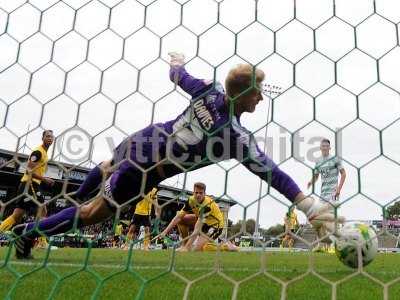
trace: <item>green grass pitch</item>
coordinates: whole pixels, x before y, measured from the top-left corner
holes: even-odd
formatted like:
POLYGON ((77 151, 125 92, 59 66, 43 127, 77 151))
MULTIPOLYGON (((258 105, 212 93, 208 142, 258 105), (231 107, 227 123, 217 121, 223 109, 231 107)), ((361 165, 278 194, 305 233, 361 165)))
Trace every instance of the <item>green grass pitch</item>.
POLYGON ((384 291, 383 284, 390 283, 387 287, 388 300, 400 300, 400 254, 379 254, 375 260, 360 273, 346 267, 339 262, 335 255, 318 253, 249 252, 229 253, 177 253, 165 250, 145 252, 137 250, 129 251, 110 249, 79 249, 65 248, 52 251, 42 250, 34 250, 35 259, 31 261, 15 261, 14 252, 5 247, 0 250, 0 299, 183 299, 244 299, 332 299, 333 295, 338 299, 383 299, 384 291), (330 283, 336 283, 336 288, 330 283))

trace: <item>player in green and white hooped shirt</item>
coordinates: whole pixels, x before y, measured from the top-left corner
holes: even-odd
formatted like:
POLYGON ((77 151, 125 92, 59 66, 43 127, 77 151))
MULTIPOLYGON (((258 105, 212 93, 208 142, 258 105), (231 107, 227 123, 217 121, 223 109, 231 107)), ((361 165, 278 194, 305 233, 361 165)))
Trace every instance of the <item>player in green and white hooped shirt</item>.
MULTIPOLYGON (((314 174, 310 182, 308 182, 307 187, 310 188, 318 179, 321 173, 321 193, 320 197, 325 201, 335 204, 338 202, 341 190, 345 181, 346 177, 346 172, 340 161, 337 157, 330 155, 331 146, 330 145, 330 141, 327 139, 323 139, 320 144, 320 148, 322 156, 316 161, 314 174), (340 181, 338 185, 338 176, 340 172, 340 181)), ((331 252, 332 246, 328 243, 322 243, 322 245, 318 245, 313 251, 331 252)))
POLYGON ((323 139, 320 144, 320 148, 322 156, 318 159, 315 165, 315 170, 314 175, 311 180, 307 185, 309 189, 318 179, 321 173, 321 193, 320 197, 324 200, 332 203, 336 203, 339 199, 340 193, 346 178, 346 172, 344 168, 341 163, 340 159, 334 156, 330 155, 331 146, 330 145, 330 141, 327 139, 323 139), (340 172, 340 181, 338 185, 338 176, 340 172))

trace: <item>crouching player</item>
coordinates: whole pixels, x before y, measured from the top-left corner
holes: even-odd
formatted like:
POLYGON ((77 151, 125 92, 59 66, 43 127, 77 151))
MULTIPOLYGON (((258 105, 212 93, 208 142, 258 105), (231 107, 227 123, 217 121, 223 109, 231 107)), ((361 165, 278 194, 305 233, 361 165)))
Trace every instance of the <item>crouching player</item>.
MULTIPOLYGON (((182 244, 178 251, 188 251, 192 250, 197 251, 207 250, 212 251, 218 249, 214 242, 222 233, 224 225, 224 217, 218 206, 213 199, 205 194, 206 190, 206 185, 201 182, 194 183, 194 192, 193 196, 190 196, 181 211, 180 210, 163 232, 160 233, 156 238, 163 238, 177 225, 182 239, 182 244), (189 238, 189 230, 193 227, 193 233, 189 238)), ((239 249, 231 243, 222 243, 221 250, 236 251, 239 249)))

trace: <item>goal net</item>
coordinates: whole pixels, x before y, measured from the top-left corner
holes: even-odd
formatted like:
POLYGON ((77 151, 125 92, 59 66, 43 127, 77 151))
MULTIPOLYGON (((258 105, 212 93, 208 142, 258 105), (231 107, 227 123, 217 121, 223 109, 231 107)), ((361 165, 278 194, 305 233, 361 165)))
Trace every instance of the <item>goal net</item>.
MULTIPOLYGON (((255 112, 243 115, 241 122, 251 133, 260 148, 297 182, 304 193, 318 197, 322 194, 319 180, 307 188, 321 155, 320 144, 324 138, 330 141, 332 157, 339 160, 348 174, 337 201, 337 213, 351 220, 362 220, 376 227, 382 248, 396 248, 399 212, 394 209, 399 196, 400 146, 398 135, 400 128, 400 54, 399 39, 400 5, 394 0, 248 0, 244 1, 226 0, 30 0, 0 1, 0 176, 0 221, 4 221, 12 212, 18 197, 16 189, 30 153, 40 144, 43 130, 53 130, 55 139, 48 152, 49 164, 47 175, 55 180, 55 189, 45 189, 45 204, 55 209, 81 204, 69 196, 77 188, 91 168, 112 157, 114 149, 123 139, 149 125, 174 119, 190 105, 191 97, 169 79, 169 51, 185 53, 185 69, 195 77, 223 84, 230 69, 239 63, 247 63, 265 71, 267 86, 255 112)), ((56 298, 60 295, 78 295, 83 282, 88 281, 86 296, 96 298, 114 297, 113 288, 138 299, 155 297, 168 299, 209 297, 227 299, 267 297, 278 299, 322 296, 328 299, 345 298, 355 290, 353 284, 364 287, 367 294, 394 300, 398 291, 399 271, 384 273, 386 257, 379 258, 382 264, 369 271, 362 268, 350 271, 330 257, 322 258, 310 251, 318 244, 304 216, 298 213, 300 226, 291 235, 293 253, 286 253, 285 246, 278 254, 274 254, 289 231, 283 225, 285 216, 293 204, 235 160, 231 159, 166 179, 159 188, 161 215, 152 230, 153 238, 182 205, 196 182, 203 182, 224 213, 225 224, 220 243, 230 241, 242 246, 242 250, 256 250, 241 262, 242 256, 230 256, 220 251, 199 254, 203 263, 197 263, 196 253, 182 256, 175 251, 180 241, 168 239, 171 251, 156 255, 154 259, 135 253, 146 237, 143 230, 127 249, 121 262, 110 258, 111 264, 95 250, 98 240, 104 240, 104 246, 122 246, 124 239, 113 241, 118 225, 122 226, 122 236, 126 234, 132 212, 115 203, 115 217, 98 227, 73 231, 69 233, 85 251, 63 253, 48 246, 40 260, 23 264, 15 262, 12 244, 8 245, 6 235, 0 233, 4 243, 0 258, 0 294, 5 298, 27 297, 28 289, 40 286, 44 292, 31 297, 56 298), (261 284, 269 291, 256 292, 261 284), (76 254, 78 263, 68 260, 76 254), (134 269, 137 258, 141 268, 134 269)), ((52 246, 69 237, 60 236, 49 239, 52 246)))

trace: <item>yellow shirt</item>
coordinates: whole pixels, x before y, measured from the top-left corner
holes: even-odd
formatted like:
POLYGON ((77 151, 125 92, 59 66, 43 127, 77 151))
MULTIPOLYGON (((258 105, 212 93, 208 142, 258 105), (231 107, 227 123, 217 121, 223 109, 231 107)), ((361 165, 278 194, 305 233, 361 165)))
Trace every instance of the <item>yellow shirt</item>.
POLYGON ((115 230, 115 236, 119 236, 122 235, 122 231, 123 227, 121 224, 117 224, 119 225, 116 225, 115 230))
POLYGON ((157 189, 155 188, 153 188, 141 201, 137 203, 135 209, 134 214, 142 215, 147 216, 151 214, 152 204, 154 203, 151 201, 157 201, 157 189))
POLYGON ((224 222, 223 215, 217 203, 210 197, 206 196, 202 203, 198 203, 194 196, 190 196, 188 200, 185 205, 179 213, 180 215, 184 215, 188 213, 192 213, 199 217, 200 213, 204 219, 204 223, 210 226, 219 228, 223 228, 224 222))
POLYGON ((295 211, 293 210, 287 218, 289 229, 294 229, 296 228, 298 224, 297 215, 295 211))
MULTIPOLYGON (((47 168, 48 158, 46 149, 41 145, 34 149, 29 158, 29 160, 35 163, 37 163, 36 167, 32 170, 32 172, 40 176, 44 176, 46 172, 47 168)), ((21 179, 21 182, 25 182, 29 181, 30 178, 32 173, 28 175, 28 171, 25 171, 25 173, 21 179)), ((41 180, 32 177, 32 181, 40 185, 41 181, 41 180)))

